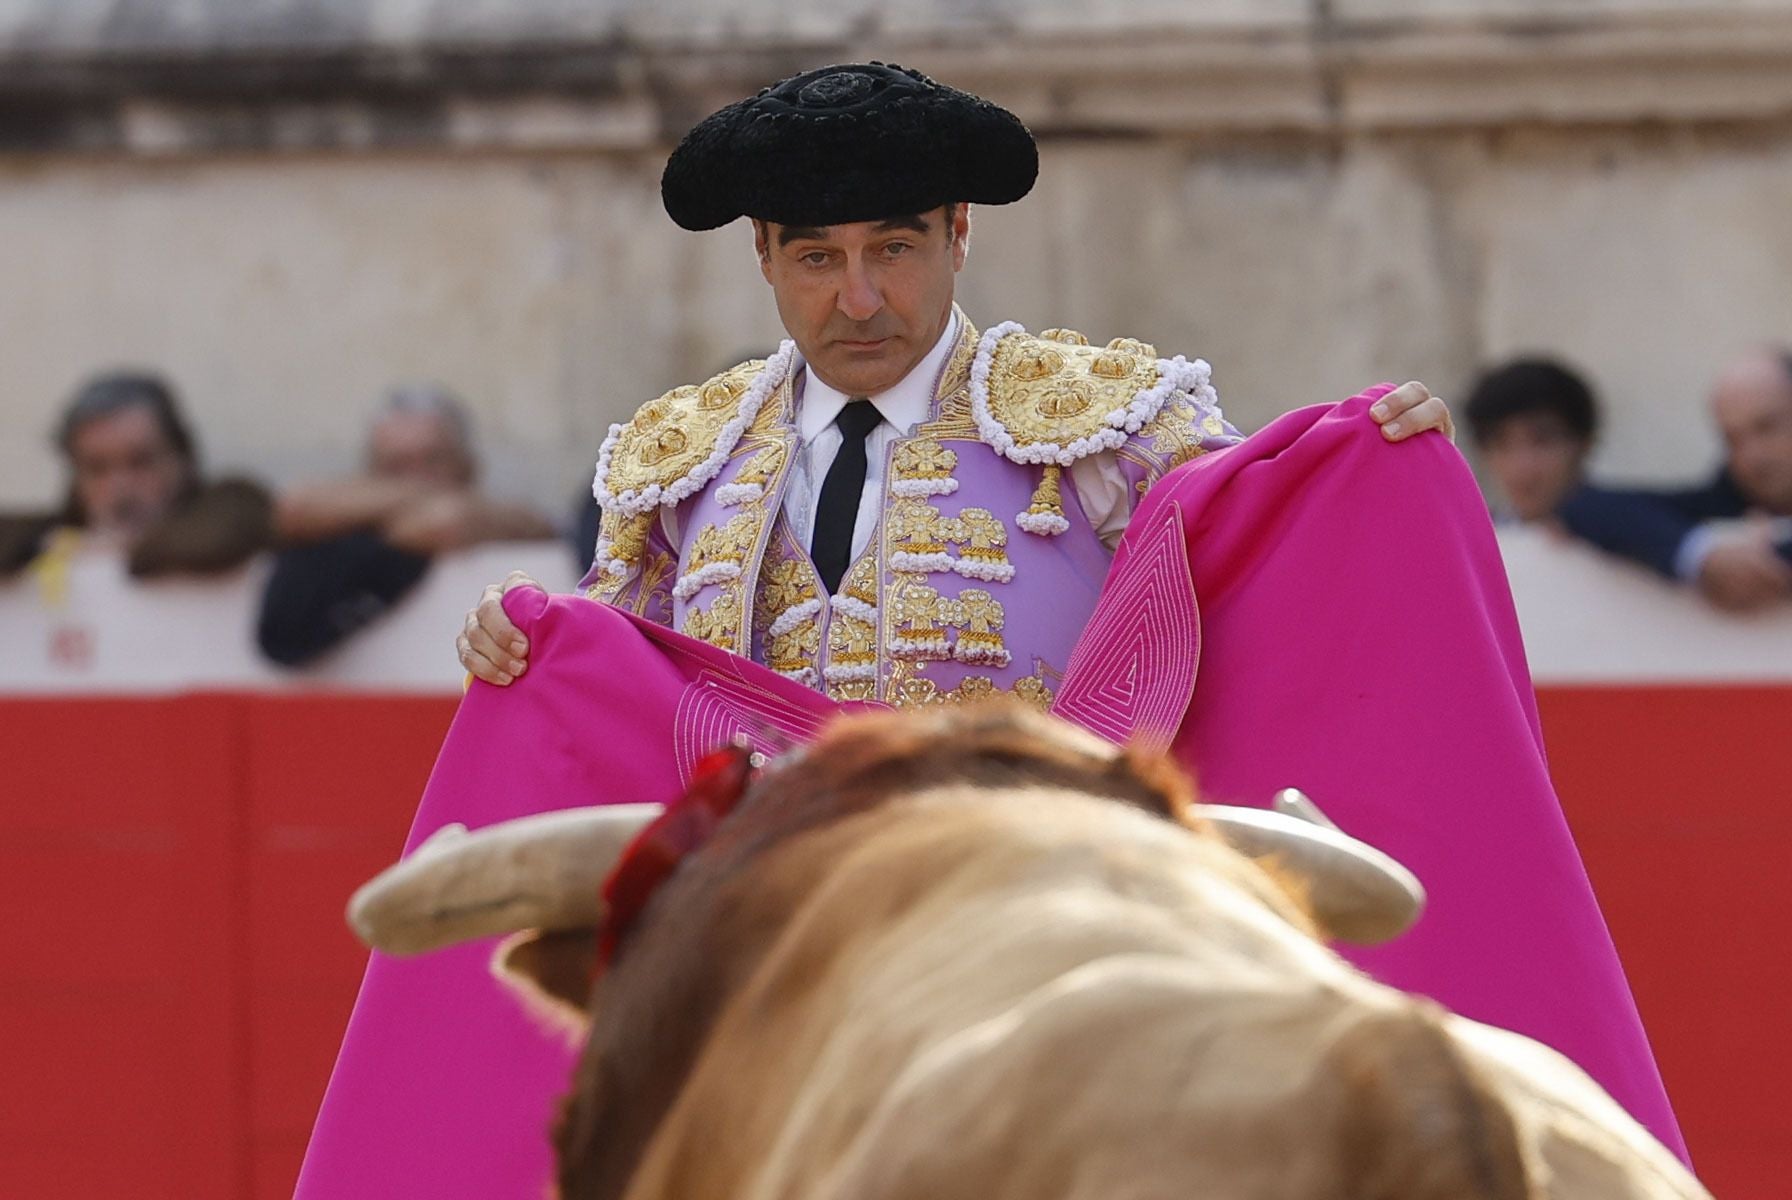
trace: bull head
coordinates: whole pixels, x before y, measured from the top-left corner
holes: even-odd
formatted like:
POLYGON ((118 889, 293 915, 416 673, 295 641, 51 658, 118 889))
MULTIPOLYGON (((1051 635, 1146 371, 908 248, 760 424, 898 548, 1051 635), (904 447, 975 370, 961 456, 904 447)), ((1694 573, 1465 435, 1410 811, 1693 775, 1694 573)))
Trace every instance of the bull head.
MULTIPOLYGON (((443 827, 408 857, 359 889, 348 908, 349 924, 365 944, 390 954, 413 955, 488 936, 539 930, 539 935, 515 940, 504 952, 507 969, 566 1005, 583 1010, 590 972, 566 969, 568 954, 589 958, 592 932, 603 920, 602 886, 630 842, 665 810, 660 804, 630 804, 571 809, 505 822, 472 833, 457 824, 443 827)), ((1410 928, 1424 908, 1424 890, 1412 873, 1386 854, 1340 831, 1301 793, 1290 789, 1278 795, 1274 810, 1203 804, 1190 805, 1187 816, 1209 826, 1240 852, 1271 867, 1279 879, 1298 893, 1320 932, 1330 939, 1368 945, 1388 941, 1410 928)), ((1029 733, 1047 732, 1058 746, 1098 760, 1116 760, 1124 751, 1063 723, 1015 713, 1029 733)))

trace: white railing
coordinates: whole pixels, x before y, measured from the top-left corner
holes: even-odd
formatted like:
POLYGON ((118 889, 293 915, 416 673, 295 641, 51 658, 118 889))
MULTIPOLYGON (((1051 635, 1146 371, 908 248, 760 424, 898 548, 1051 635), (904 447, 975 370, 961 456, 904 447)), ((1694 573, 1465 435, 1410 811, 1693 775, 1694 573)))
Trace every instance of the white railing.
MULTIPOLYGON (((263 560, 221 580, 138 583, 128 579, 118 558, 104 554, 79 555, 60 579, 28 576, 0 586, 0 694, 159 693, 208 689, 454 692, 463 684, 452 646, 459 624, 485 584, 521 567, 557 591, 571 590, 577 571, 570 554, 556 543, 520 543, 485 547, 439 560, 414 592, 376 623, 350 638, 313 667, 287 671, 263 660, 254 642, 254 622, 271 561, 263 560)), ((1754 618, 1717 614, 1688 592, 1582 546, 1529 528, 1501 531, 1501 542, 1534 676, 1538 684, 1680 682, 1792 682, 1792 604, 1754 618)))
POLYGON ((1534 679, 1538 684, 1684 682, 1792 682, 1792 603, 1758 615, 1738 616, 1713 610, 1688 589, 1666 581, 1643 568, 1609 557, 1586 545, 1540 528, 1503 529, 1499 537, 1534 679))
POLYGON ((553 590, 571 590, 578 573, 570 551, 556 542, 493 544, 437 560, 414 591, 373 624, 350 637, 313 666, 293 671, 268 663, 255 645, 255 623, 272 560, 266 557, 223 579, 134 582, 117 556, 99 553, 77 555, 60 576, 28 576, 0 586, 0 630, 7 648, 0 654, 0 693, 141 693, 228 689, 459 691, 465 678, 452 646, 460 624, 485 584, 499 580, 512 568, 525 569, 553 590))

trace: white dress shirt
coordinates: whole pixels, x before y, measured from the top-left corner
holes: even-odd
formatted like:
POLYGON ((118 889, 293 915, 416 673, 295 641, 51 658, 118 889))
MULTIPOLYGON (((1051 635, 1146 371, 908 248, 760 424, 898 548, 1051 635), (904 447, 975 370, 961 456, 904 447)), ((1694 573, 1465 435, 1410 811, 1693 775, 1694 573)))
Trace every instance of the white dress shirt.
MULTIPOLYGON (((888 446, 897 438, 907 436, 931 415, 937 384, 958 337, 961 317, 955 312, 937 343, 913 369, 890 389, 868 398, 884 418, 866 437, 867 471, 853 531, 851 558, 856 560, 868 546, 882 507, 888 446)), ((812 544, 816 507, 825 479, 844 438, 834 420, 851 397, 824 383, 799 359, 797 414, 798 447, 785 492, 783 511, 795 537, 807 548, 812 544)), ((1075 462, 1067 471, 1084 511, 1106 547, 1115 548, 1131 516, 1132 490, 1112 451, 1102 451, 1075 462)), ((678 516, 674 507, 662 509, 662 523, 672 544, 678 544, 678 516)))
MULTIPOLYGON (((929 417, 939 377, 954 346, 960 321, 955 312, 935 345, 913 369, 889 390, 867 398, 883 417, 866 438, 867 472, 855 521, 849 561, 864 553, 880 514, 888 446, 929 417)), ((812 544, 816 508, 825 479, 844 439, 835 419, 851 398, 822 381, 805 363, 802 369, 797 417, 799 447, 785 494, 784 511, 794 536, 806 547, 812 544)))

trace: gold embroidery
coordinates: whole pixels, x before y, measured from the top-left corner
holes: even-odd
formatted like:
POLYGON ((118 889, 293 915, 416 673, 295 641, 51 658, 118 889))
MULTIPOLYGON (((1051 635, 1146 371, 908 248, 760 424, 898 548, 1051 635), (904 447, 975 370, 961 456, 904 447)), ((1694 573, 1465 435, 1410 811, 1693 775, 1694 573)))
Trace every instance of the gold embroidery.
POLYGON ((820 651, 821 635, 818 614, 802 622, 792 629, 769 635, 766 640, 766 665, 775 671, 792 672, 813 668, 820 651))
POLYGON ((957 453, 930 439, 916 438, 900 445, 895 453, 893 467, 895 479, 934 482, 950 479, 957 464, 957 453))
POLYGON ((1018 348, 1007 365, 1008 372, 1018 380, 1035 381, 1053 377, 1065 368, 1065 360, 1062 353, 1039 342, 1018 348))
POLYGON ((782 444, 768 447, 757 452, 732 479, 735 485, 756 484, 763 488, 769 486, 783 466, 787 452, 782 444))
POLYGON ((892 589, 887 601, 891 609, 885 619, 894 629, 889 648, 893 656, 915 660, 944 659, 950 657, 950 648, 945 635, 952 601, 944 600, 934 587, 920 583, 910 583, 892 589))
POLYGON ((681 386, 642 406, 621 433, 611 452, 606 482, 613 494, 640 492, 652 486, 669 487, 689 475, 715 452, 725 426, 736 417, 739 400, 765 366, 763 360, 751 360, 716 376, 701 386, 681 386))
POLYGON ((762 639, 761 650, 765 666, 811 686, 817 685, 822 629, 820 583, 811 565, 801 557, 786 523, 779 521, 758 572, 753 618, 754 632, 762 639))
POLYGON ((864 557, 850 569, 843 583, 842 592, 847 595, 875 608, 880 602, 875 587, 876 564, 874 558, 868 555, 864 557))
POLYGON ((997 694, 998 690, 990 676, 967 676, 960 684, 945 696, 948 702, 957 703, 975 702, 989 699, 997 694))
POLYGON ((791 426, 794 420, 794 378, 800 372, 788 371, 778 387, 760 408, 749 430, 749 435, 754 437, 773 436, 795 437, 791 426))
POLYGON ((1042 711, 1048 711, 1054 697, 1054 691, 1036 674, 1023 678, 1017 682, 1012 690, 1015 695, 1042 711))
POLYGON ((649 556, 643 568, 639 590, 632 610, 638 615, 647 616, 649 608, 662 603, 669 606, 671 599, 671 587, 676 571, 676 558, 668 552, 662 551, 649 556))
MULTIPOLYGON (((1151 453, 1162 462, 1158 475, 1203 454, 1202 437, 1209 432, 1202 423, 1198 423, 1198 413, 1194 406, 1178 395, 1172 399, 1154 419, 1141 429, 1138 439, 1149 442, 1151 453)), ((1211 423, 1220 424, 1217 417, 1210 417, 1211 423)))
POLYGON ((713 412, 731 410, 750 385, 737 369, 716 377, 705 384, 698 390, 698 406, 704 410, 713 412))
POLYGON ((1093 402, 1091 388, 1081 381, 1074 379, 1055 379, 1045 387, 1033 407, 1039 415, 1057 422, 1078 416, 1088 411, 1093 402))
POLYGON ((919 676, 910 676, 893 685, 888 700, 897 707, 917 707, 939 703, 942 698, 939 688, 932 680, 919 676))
POLYGON ((959 310, 960 336, 941 375, 939 385, 939 396, 949 396, 963 391, 967 385, 980 336, 979 330, 959 310))
POLYGON ((1033 337, 1019 332, 1003 338, 994 347, 987 384, 988 411, 1019 447, 1050 444, 1064 448, 1098 433, 1113 431, 1108 415, 1131 405, 1139 393, 1156 387, 1160 380, 1156 359, 1137 354, 1130 348, 1091 349, 1080 335, 1055 330, 1033 337))
POLYGON ((1103 378, 1114 379, 1124 379, 1130 377, 1137 368, 1137 362, 1134 356, 1124 353, 1106 351, 1096 355, 1090 366, 1090 373, 1103 378))
MULTIPOLYGON (((877 625, 858 619, 843 609, 834 608, 828 628, 827 694, 837 701, 874 699, 877 695, 877 625)), ((873 608, 877 606, 876 580, 877 568, 875 554, 866 554, 850 567, 842 582, 840 593, 873 608)))
POLYGON ((973 417, 968 388, 964 388, 942 397, 936 418, 920 427, 917 432, 935 438, 953 438, 967 440, 978 440, 979 434, 973 417))
MULTIPOLYGON (((968 675, 954 689, 942 690, 933 680, 917 675, 905 679, 891 690, 891 702, 898 707, 913 707, 943 704, 973 704, 989 700, 1003 694, 992 678, 985 675, 968 675)), ((1034 688, 1028 688, 1021 698, 1042 708, 1049 705, 1049 690, 1045 691, 1047 698, 1042 705, 1034 688)), ((1021 686, 1031 683, 1043 688, 1036 679, 1029 677, 1021 682, 1021 686)), ((1018 684, 1015 693, 1021 693, 1018 684)))
POLYGON ((631 581, 631 577, 624 576, 611 583, 600 582, 587 589, 585 595, 592 600, 625 607, 639 616, 647 616, 650 608, 670 600, 669 582, 676 569, 676 561, 671 554, 661 551, 647 557, 640 574, 632 599, 624 604, 620 596, 631 581))
POLYGON ((953 603, 952 624, 964 628, 958 641, 987 645, 1001 645, 999 631, 1004 627, 1005 615, 1002 604, 994 599, 988 591, 981 589, 965 589, 953 603))
POLYGON ((761 612, 765 615, 767 624, 789 610, 807 601, 818 598, 817 582, 812 570, 799 559, 792 557, 780 559, 766 566, 760 576, 761 612))
MULTIPOLYGON (((943 555, 948 541, 956 531, 953 526, 934 505, 924 500, 896 497, 890 502, 888 516, 891 547, 894 554, 923 555, 943 555)), ((941 568, 941 564, 912 564, 896 569, 927 571, 941 568)))
POLYGON ((940 379, 934 416, 917 429, 917 435, 935 439, 950 438, 976 441, 980 438, 972 412, 969 397, 969 378, 980 337, 979 332, 960 311, 960 336, 940 379))
POLYGON ((637 452, 640 461, 644 466, 654 467, 686 450, 689 442, 683 431, 677 428, 669 428, 659 432, 641 446, 637 452))
POLYGON ((742 613, 740 585, 736 584, 722 589, 706 611, 687 610, 682 633, 727 650, 739 653, 739 630, 742 613))
POLYGON ((694 541, 691 553, 688 574, 694 574, 708 566, 725 564, 738 567, 744 564, 758 538, 765 514, 761 507, 755 506, 753 510, 736 515, 723 526, 708 523, 700 530, 694 541))
POLYGON ((1047 464, 1043 470, 1041 481, 1033 494, 1028 508, 1021 521, 1022 527, 1037 532, 1062 532, 1067 526, 1067 519, 1064 513, 1061 490, 1061 480, 1062 468, 1055 464, 1047 464))
POLYGON ((1011 658, 1001 632, 1005 623, 1005 612, 1002 604, 984 589, 967 589, 951 602, 948 615, 952 624, 960 629, 953 650, 953 657, 962 662, 1001 666, 1006 666, 1011 658))
POLYGON ((1006 526, 987 509, 973 506, 960 511, 952 531, 954 541, 960 545, 961 558, 974 566, 963 572, 974 578, 1007 580, 1012 577, 1012 568, 1005 550, 1007 543, 1006 526))
POLYGON ((1143 358, 1155 360, 1161 357, 1153 344, 1130 338, 1121 337, 1110 340, 1106 348, 1111 351, 1134 355, 1143 358))
POLYGON ((586 593, 592 598, 609 601, 627 585, 647 546, 653 523, 659 515, 657 509, 632 516, 625 516, 613 511, 604 513, 601 519, 597 546, 600 577, 586 593), (626 569, 620 575, 602 569, 607 559, 620 560, 626 569))

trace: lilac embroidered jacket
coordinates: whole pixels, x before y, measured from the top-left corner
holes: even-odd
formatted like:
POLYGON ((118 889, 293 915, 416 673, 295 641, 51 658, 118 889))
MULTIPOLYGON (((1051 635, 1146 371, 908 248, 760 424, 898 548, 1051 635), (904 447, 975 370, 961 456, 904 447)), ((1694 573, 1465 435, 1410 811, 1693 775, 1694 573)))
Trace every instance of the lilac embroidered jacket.
POLYGON ((599 459, 594 491, 604 510, 596 563, 582 585, 587 594, 744 656, 840 700, 879 700, 899 705, 952 701, 1003 690, 1047 708, 1112 562, 1064 469, 1085 457, 1110 451, 1136 499, 1166 471, 1198 455, 1240 440, 1220 414, 1206 362, 1159 358, 1153 346, 1126 338, 1096 348, 1074 331, 1051 330, 1036 336, 1009 322, 981 334, 960 316, 960 335, 938 379, 930 418, 888 445, 881 513, 875 533, 831 598, 783 515, 783 497, 796 451, 797 359, 789 341, 770 360, 746 362, 698 386, 674 389, 611 430, 599 459), (676 545, 660 510, 676 506, 676 545))

